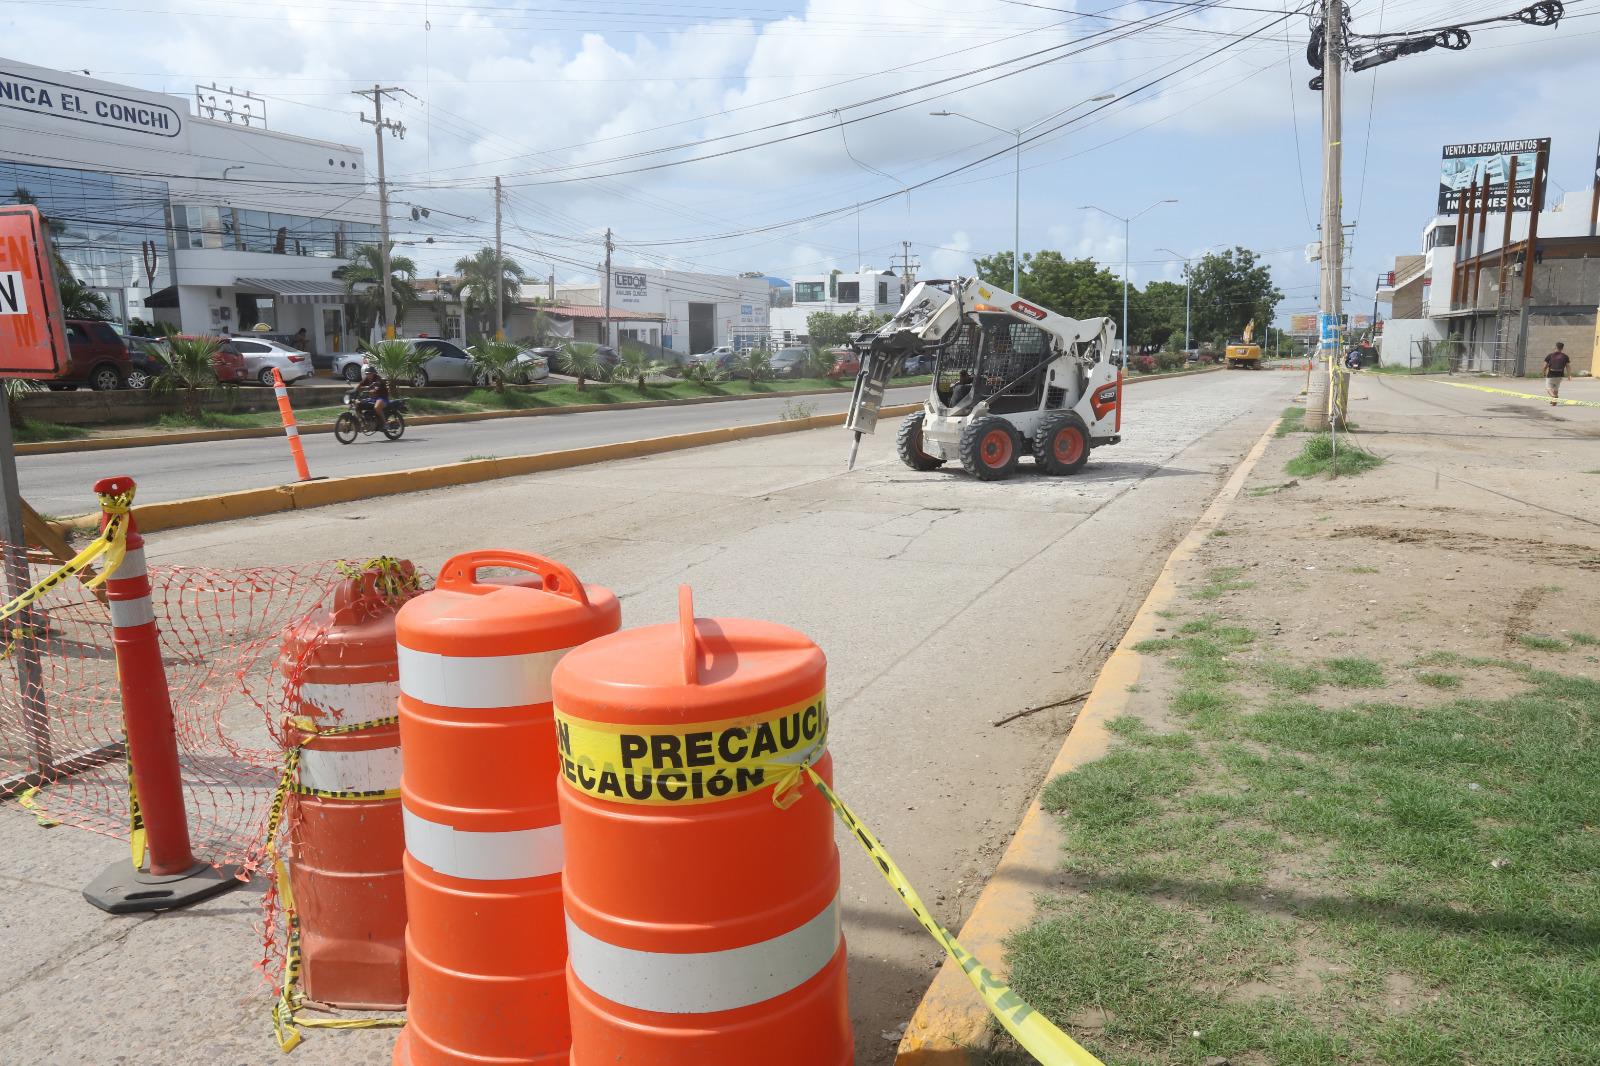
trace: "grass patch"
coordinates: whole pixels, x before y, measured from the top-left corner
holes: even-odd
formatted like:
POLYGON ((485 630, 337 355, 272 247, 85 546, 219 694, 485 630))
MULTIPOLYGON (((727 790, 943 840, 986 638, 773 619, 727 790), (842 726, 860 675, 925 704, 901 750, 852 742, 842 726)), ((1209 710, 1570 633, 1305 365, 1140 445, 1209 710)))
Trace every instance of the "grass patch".
POLYGON ((82 439, 89 436, 89 431, 81 427, 25 419, 21 424, 12 427, 13 436, 15 443, 31 443, 82 439))
MULTIPOLYGON (((1588 1063, 1600 1041, 1600 971, 1592 964, 1600 933, 1600 845, 1591 827, 1600 823, 1600 681, 1528 669, 1529 690, 1503 699, 1454 698, 1442 703, 1361 703, 1331 709, 1275 694, 1251 714, 1199 709, 1165 733, 1126 717, 1108 725, 1117 740, 1108 757, 1048 782, 1043 800, 1064 828, 1063 864, 1074 891, 1042 899, 1039 918, 1007 940, 1009 981, 1023 998, 1107 1062, 1125 1066, 1199 1065, 1213 1057, 1269 1066, 1354 1062, 1402 1066, 1445 1066, 1465 1062, 1588 1063)), ((1158 643, 1181 673, 1177 698, 1202 704, 1239 699, 1224 680, 1201 682, 1196 676, 1251 642, 1224 618, 1206 617, 1158 643)), ((1328 676, 1383 677, 1383 665, 1369 660, 1329 660, 1328 676)), ((1009 1066, 1032 1061, 1005 1046, 980 1061, 1009 1066)))
POLYGON ((1384 460, 1358 445, 1347 436, 1340 440, 1336 449, 1331 434, 1319 433, 1306 441, 1299 455, 1285 465, 1286 472, 1296 477, 1308 477, 1326 474, 1336 477, 1358 474, 1372 469, 1382 464, 1384 460))
POLYGON ((1324 682, 1324 675, 1317 667, 1277 661, 1258 664, 1257 670, 1260 675, 1276 692, 1294 695, 1305 695, 1317 689, 1324 682))
POLYGON ((1463 680, 1460 675, 1445 672, 1429 671, 1418 672, 1416 677, 1419 682, 1433 688, 1443 690, 1455 690, 1461 687, 1463 680))
POLYGON ((1522 646, 1533 650, 1550 651, 1566 650, 1569 646, 1566 641, 1559 638, 1550 637, 1536 634, 1523 633, 1517 635, 1516 640, 1522 646))
POLYGON ((1323 664, 1329 679, 1334 685, 1345 688, 1369 689, 1382 687, 1384 683, 1384 672, 1381 664, 1363 657, 1337 657, 1325 660, 1323 664))
MULTIPOLYGON (((264 420, 267 413, 246 414, 203 411, 196 416, 178 412, 169 412, 158 417, 156 427, 164 429, 213 429, 256 428, 267 424, 264 420)), ((271 416, 273 422, 281 426, 281 418, 274 411, 271 416)))
POLYGON ((1308 431, 1304 422, 1306 411, 1303 407, 1288 407, 1283 412, 1274 434, 1275 438, 1283 438, 1293 432, 1308 431))
POLYGON ((1600 637, 1584 632, 1572 632, 1568 631, 1566 635, 1574 646, 1600 646, 1600 637))
POLYGON ((1352 567, 1343 568, 1347 573, 1365 575, 1372 575, 1382 572, 1377 568, 1369 566, 1354 566, 1352 567))
POLYGON ((1205 583, 1190 592, 1192 598, 1206 601, 1218 599, 1228 592, 1248 590, 1255 585, 1251 582, 1237 580, 1244 571, 1244 567, 1232 566, 1212 568, 1207 574, 1205 583))

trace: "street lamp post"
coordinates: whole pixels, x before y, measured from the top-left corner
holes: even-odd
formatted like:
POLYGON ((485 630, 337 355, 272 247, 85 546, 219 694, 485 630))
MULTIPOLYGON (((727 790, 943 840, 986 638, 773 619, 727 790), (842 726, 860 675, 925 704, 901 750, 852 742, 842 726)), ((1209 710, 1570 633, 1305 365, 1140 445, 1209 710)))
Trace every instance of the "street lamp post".
POLYGON ((1169 203, 1177 203, 1178 199, 1165 199, 1156 202, 1130 217, 1123 217, 1093 205, 1082 205, 1079 210, 1094 210, 1123 222, 1125 234, 1124 247, 1122 330, 1123 354, 1123 363, 1126 364, 1129 344, 1128 327, 1129 273, 1130 264, 1129 255, 1131 222, 1158 206, 1169 203))
POLYGON ((959 117, 1013 137, 1015 141, 1014 160, 1014 224, 1012 292, 1020 297, 1020 162, 1023 136, 1083 103, 1107 101, 1114 99, 1116 94, 1108 93, 1092 97, 1059 110, 1032 124, 1015 129, 1008 129, 968 115, 947 110, 930 112, 935 117, 959 117))
POLYGON ((1191 278, 1189 265, 1190 257, 1182 255, 1174 250, 1166 248, 1160 248, 1156 250, 1177 256, 1183 260, 1184 264, 1185 286, 1185 352, 1189 351, 1191 347, 1190 312, 1190 300, 1191 278))

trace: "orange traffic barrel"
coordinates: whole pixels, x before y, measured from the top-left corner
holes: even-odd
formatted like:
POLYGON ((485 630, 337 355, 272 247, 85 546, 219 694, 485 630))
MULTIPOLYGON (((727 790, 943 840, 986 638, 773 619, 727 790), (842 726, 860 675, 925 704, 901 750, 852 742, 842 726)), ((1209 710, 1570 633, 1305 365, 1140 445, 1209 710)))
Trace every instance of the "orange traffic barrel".
MULTIPOLYGON (((288 870, 301 936, 303 994, 310 1001, 341 1008, 393 1010, 404 1008, 407 990, 403 939, 406 920, 402 865, 404 846, 399 794, 400 754, 397 724, 398 672, 395 629, 396 586, 380 571, 366 571, 337 586, 330 608, 300 621, 285 634, 278 667, 292 681, 290 739, 301 748, 288 806, 290 853, 288 870)), ((413 572, 408 562, 394 568, 403 578, 399 588, 408 588, 413 572)))
POLYGON ((564 975, 566 952, 560 886, 563 849, 555 792, 559 764, 551 718, 551 672, 567 651, 619 628, 621 607, 610 590, 581 584, 568 568, 531 554, 485 551, 460 555, 446 562, 433 590, 409 602, 398 615, 405 881, 409 916, 406 939, 410 991, 407 1022, 393 1057, 398 1066, 445 1066, 566 1063, 570 1041, 564 975), (534 574, 538 581, 496 582, 479 573, 495 567, 534 574))
POLYGON ((838 1066, 854 1062, 838 899, 839 873, 830 806, 800 770, 808 764, 831 783, 831 763, 826 751, 825 656, 808 637, 779 625, 740 619, 696 619, 686 587, 680 590, 680 622, 622 631, 577 649, 557 666, 553 681, 561 772, 558 790, 567 853, 563 882, 569 956, 567 982, 572 1028, 572 1066, 624 1063, 651 1066, 838 1066))

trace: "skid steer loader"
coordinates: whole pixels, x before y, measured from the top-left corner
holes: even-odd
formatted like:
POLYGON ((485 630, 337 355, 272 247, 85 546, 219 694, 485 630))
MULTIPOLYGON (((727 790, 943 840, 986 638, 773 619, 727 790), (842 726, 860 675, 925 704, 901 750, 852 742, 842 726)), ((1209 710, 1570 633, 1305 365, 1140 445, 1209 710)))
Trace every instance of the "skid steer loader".
POLYGON ((874 432, 888 381, 910 355, 935 354, 933 378, 922 410, 907 417, 898 431, 898 455, 913 470, 932 471, 953 460, 978 479, 998 481, 1015 473, 1020 455, 1030 453, 1039 467, 1053 475, 1073 474, 1083 467, 1093 447, 1120 442, 1123 372, 1114 354, 1115 326, 1110 318, 1075 319, 1051 312, 975 278, 923 282, 912 289, 894 318, 875 331, 856 335, 852 342, 862 360, 845 426, 854 433, 849 463, 853 467, 862 434, 874 432))

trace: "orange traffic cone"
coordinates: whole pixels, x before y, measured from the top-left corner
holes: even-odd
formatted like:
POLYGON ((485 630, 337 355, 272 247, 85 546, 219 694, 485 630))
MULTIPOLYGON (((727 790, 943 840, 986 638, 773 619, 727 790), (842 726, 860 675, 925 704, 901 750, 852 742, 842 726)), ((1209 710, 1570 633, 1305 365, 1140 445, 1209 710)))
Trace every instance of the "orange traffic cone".
POLYGON ((854 1062, 846 992, 846 952, 839 925, 839 873, 830 806, 802 779, 805 764, 831 782, 831 763, 826 753, 825 657, 804 635, 776 625, 738 619, 695 619, 687 587, 680 591, 680 623, 623 631, 578 648, 558 665, 553 680, 562 774, 558 789, 566 847, 564 880, 569 958, 567 981, 572 1027, 571 1066, 623 1063, 657 1066, 836 1066, 854 1062))
POLYGON ((609 590, 581 584, 567 568, 533 555, 474 551, 447 561, 433 590, 408 603, 398 617, 406 891, 408 907, 407 958, 411 985, 407 1023, 394 1052, 396 1066, 447 1066, 567 1063, 569 1039, 564 970, 566 952, 560 890, 563 846, 554 792, 558 765, 550 702, 550 672, 568 650, 619 627, 621 606, 609 590), (479 570, 506 567, 537 575, 537 583, 503 584, 480 579, 479 570))

